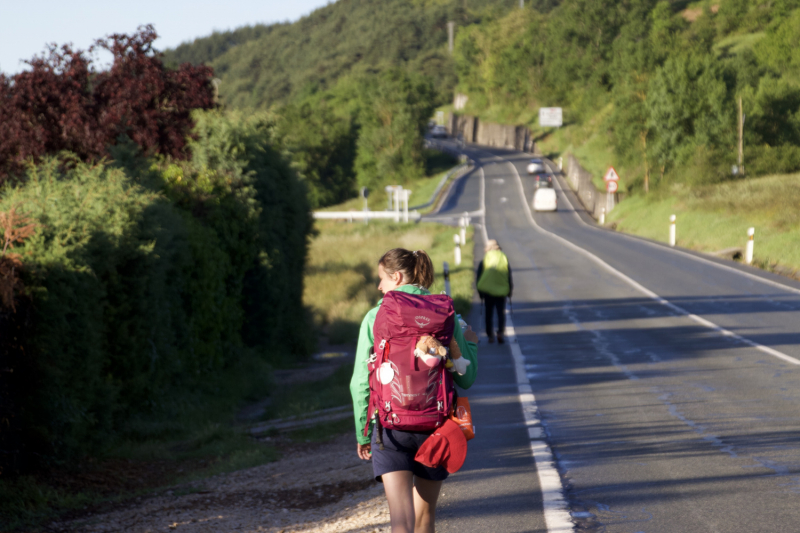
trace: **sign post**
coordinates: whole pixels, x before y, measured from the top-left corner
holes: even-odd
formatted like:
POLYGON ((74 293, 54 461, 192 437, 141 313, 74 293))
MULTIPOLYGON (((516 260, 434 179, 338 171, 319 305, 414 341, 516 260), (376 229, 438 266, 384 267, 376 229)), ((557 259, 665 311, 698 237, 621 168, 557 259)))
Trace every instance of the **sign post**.
POLYGON ((364 200, 364 205, 363 210, 365 214, 364 217, 365 224, 368 224, 369 215, 368 214, 369 210, 368 203, 369 189, 366 187, 361 187, 360 191, 360 195, 364 200))
POLYGON ((612 182, 618 182, 620 178, 619 177, 617 173, 613 167, 609 167, 609 168, 603 178, 606 183, 612 182))
POLYGON ((449 267, 448 262, 445 261, 443 264, 444 282, 446 295, 451 296, 451 288, 449 272, 449 267))
POLYGON ((403 203, 403 222, 407 224, 409 220, 408 213, 408 201, 412 191, 406 189, 402 189, 401 191, 403 203))
POLYGON ((385 191, 387 194, 388 203, 387 210, 390 211, 393 209, 393 198, 394 190, 395 186, 390 185, 385 187, 385 191))
MULTIPOLYGON (((614 204, 611 200, 614 200, 612 195, 618 191, 619 176, 613 167, 610 166, 603 178, 606 184, 607 191, 606 204, 608 212, 613 208, 614 204)), ((606 219, 604 215, 602 219, 606 219)))

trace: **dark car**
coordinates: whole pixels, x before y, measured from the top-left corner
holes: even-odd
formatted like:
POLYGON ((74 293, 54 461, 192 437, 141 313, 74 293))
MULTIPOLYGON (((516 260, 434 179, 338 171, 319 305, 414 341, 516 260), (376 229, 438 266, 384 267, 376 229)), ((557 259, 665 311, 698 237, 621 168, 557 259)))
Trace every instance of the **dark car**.
POLYGON ((534 188, 553 188, 553 175, 548 173, 541 172, 534 175, 533 178, 534 188))
POLYGON ((439 125, 435 125, 431 130, 431 136, 434 138, 446 138, 447 136, 447 132, 444 126, 439 125))

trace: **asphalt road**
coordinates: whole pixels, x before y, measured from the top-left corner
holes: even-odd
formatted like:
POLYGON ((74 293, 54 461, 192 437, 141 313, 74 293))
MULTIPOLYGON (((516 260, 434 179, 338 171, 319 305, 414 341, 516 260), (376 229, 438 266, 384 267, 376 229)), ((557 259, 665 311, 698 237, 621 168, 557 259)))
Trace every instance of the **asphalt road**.
MULTIPOLYGON (((482 257, 484 238, 497 238, 509 258, 514 274, 513 314, 514 344, 488 345, 483 335, 479 351, 479 376, 469 395, 477 430, 464 468, 445 483, 440 503, 438 529, 444 532, 602 531, 607 532, 800 532, 800 284, 741 265, 695 254, 595 227, 584 213, 563 180, 558 180, 559 212, 534 214, 527 210, 533 192, 524 169, 529 155, 471 145, 466 151, 478 166, 452 188, 442 210, 430 219, 445 221, 470 211, 476 224, 476 262, 482 257), (555 492, 547 477, 550 464, 557 469, 555 492)), ((469 321, 480 330, 480 305, 476 305, 469 321)))

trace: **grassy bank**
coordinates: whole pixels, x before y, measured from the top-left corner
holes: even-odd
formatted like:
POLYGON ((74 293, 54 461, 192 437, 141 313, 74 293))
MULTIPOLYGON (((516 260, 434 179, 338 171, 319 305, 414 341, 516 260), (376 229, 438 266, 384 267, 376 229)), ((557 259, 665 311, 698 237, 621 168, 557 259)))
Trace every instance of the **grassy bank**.
POLYGON ((668 238, 669 215, 677 215, 677 242, 679 246, 705 252, 711 252, 731 247, 744 247, 747 239, 746 232, 749 227, 755 227, 754 263, 771 268, 776 264, 800 270, 800 211, 796 208, 800 203, 800 173, 747 179, 716 185, 688 188, 676 186, 647 196, 639 195, 627 198, 608 215, 607 224, 615 224, 618 230, 665 242, 668 238))
MULTIPOLYGON (((468 314, 472 293, 472 247, 468 246, 462 249, 462 263, 458 268, 453 265, 453 242, 454 228, 430 224, 399 224, 383 221, 372 221, 368 224, 331 221, 316 221, 318 234, 311 244, 303 301, 312 309, 315 323, 330 344, 353 343, 357 340, 358 328, 365 314, 382 297, 378 289, 377 261, 386 250, 396 247, 426 250, 431 257, 436 273, 436 281, 431 290, 436 293, 444 290, 442 263, 447 260, 451 266, 451 283, 457 313, 468 314)), ((472 241, 472 227, 468 232, 468 242, 472 241)))

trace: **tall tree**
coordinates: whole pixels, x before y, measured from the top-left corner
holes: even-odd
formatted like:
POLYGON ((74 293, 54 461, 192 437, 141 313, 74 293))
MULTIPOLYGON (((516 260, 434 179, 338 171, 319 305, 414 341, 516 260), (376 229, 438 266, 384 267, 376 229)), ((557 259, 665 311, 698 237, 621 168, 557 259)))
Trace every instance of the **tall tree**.
POLYGON ((355 165, 359 184, 370 188, 389 183, 404 183, 411 179, 424 175, 423 137, 426 123, 433 111, 433 90, 429 80, 398 69, 390 69, 376 77, 365 79, 362 105, 359 120, 361 128, 358 140, 355 165))

